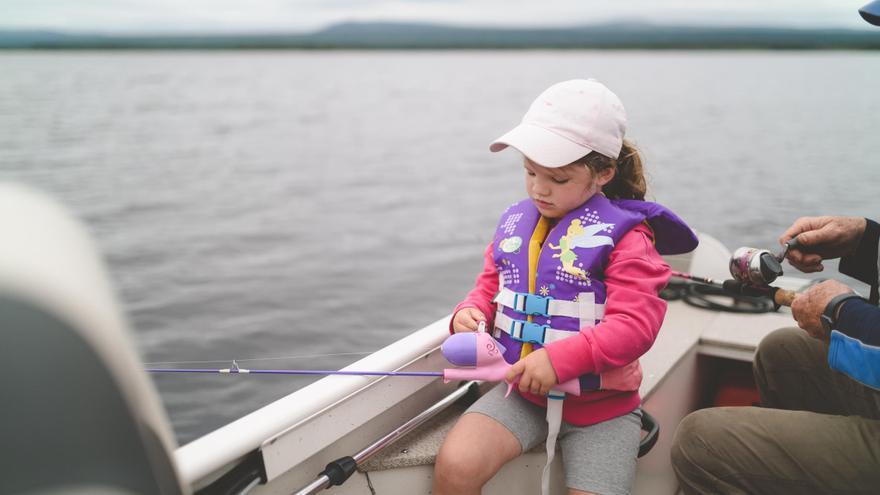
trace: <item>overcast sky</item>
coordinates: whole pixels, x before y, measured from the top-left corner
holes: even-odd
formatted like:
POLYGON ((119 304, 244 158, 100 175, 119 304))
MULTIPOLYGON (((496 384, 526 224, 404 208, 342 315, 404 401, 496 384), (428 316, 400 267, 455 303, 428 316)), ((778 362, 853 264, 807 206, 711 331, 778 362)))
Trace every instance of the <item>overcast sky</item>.
POLYGON ((764 25, 869 28, 856 11, 869 0, 0 0, 0 29, 46 29, 72 31, 141 32, 195 31, 200 32, 311 31, 336 22, 388 20, 488 26, 564 26, 622 20, 662 23, 741 25, 764 25))

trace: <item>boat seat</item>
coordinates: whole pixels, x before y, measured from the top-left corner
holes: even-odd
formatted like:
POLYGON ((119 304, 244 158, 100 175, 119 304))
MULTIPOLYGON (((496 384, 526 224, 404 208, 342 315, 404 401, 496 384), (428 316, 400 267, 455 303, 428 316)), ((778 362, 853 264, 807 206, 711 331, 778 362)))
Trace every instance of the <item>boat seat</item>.
MULTIPOLYGON (((473 402, 474 398, 466 396, 376 456, 359 466, 361 472, 381 471, 390 469, 426 465, 433 465, 440 447, 443 441, 458 419, 473 402)), ((642 429, 645 433, 640 443, 638 457, 642 457, 649 452, 656 443, 659 437, 659 426, 652 416, 643 411, 642 422, 642 429)), ((545 445, 541 443, 528 452, 545 452, 545 445)))
POLYGON ((0 347, 0 358, 6 370, 0 379, 0 388, 3 392, 3 475, 0 479, 0 493, 42 493, 173 494, 181 493, 170 458, 153 430, 135 416, 113 377, 91 346, 68 324, 33 305, 6 297, 0 299, 0 310, 4 323, 0 347))
POLYGON ((127 331, 127 327, 96 249, 84 227, 63 208, 49 198, 20 186, 0 184, 0 223, 5 227, 0 249, 0 359, 4 372, 0 376, 2 395, 0 439, 3 474, 0 478, 0 493, 57 494, 63 493, 173 495, 185 493, 172 458, 173 438, 158 396, 144 373, 127 331))

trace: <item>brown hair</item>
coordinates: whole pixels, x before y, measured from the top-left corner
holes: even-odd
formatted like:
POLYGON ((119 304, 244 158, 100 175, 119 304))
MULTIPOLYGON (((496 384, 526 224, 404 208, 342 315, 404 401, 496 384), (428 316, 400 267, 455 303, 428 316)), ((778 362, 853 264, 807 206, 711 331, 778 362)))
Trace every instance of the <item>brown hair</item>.
POLYGON ((578 160, 577 163, 585 164, 594 174, 609 168, 614 168, 616 172, 612 180, 602 188, 602 192, 610 199, 631 199, 644 200, 647 188, 641 156, 633 144, 624 139, 621 151, 617 159, 607 157, 596 152, 592 152, 578 160))

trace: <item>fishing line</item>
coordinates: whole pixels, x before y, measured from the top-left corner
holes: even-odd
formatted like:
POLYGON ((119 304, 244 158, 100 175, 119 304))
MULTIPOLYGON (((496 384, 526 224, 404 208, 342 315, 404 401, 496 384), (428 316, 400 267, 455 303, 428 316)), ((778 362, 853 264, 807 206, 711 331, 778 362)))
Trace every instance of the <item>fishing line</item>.
POLYGON ((153 373, 189 373, 212 374, 256 374, 279 375, 318 375, 322 376, 333 375, 358 376, 398 376, 421 377, 440 377, 445 376, 443 372, 426 371, 424 372, 399 372, 365 371, 321 370, 300 370, 278 369, 249 369, 239 368, 233 361, 233 367, 224 369, 169 368, 148 368, 144 370, 153 373))
POLYGON ((378 351, 364 351, 360 352, 338 353, 303 355, 299 355, 276 357, 236 359, 230 359, 183 361, 151 362, 144 363, 144 365, 149 366, 180 364, 199 364, 222 363, 227 363, 231 361, 242 362, 265 361, 277 360, 296 359, 318 358, 327 357, 354 356, 373 354, 378 351))

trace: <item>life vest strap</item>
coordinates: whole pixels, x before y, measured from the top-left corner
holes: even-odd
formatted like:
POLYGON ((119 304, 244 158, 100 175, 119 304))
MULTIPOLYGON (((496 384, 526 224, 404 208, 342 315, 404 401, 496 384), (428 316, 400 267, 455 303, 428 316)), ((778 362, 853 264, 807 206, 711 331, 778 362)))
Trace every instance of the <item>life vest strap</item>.
POLYGON ((549 482, 551 466, 555 456, 556 443, 562 422, 562 418, 564 393, 554 389, 548 394, 547 399, 546 419, 548 427, 548 433, 545 444, 547 454, 547 458, 545 466, 542 472, 542 495, 550 495, 549 482))
MULTIPOLYGON (((569 301, 556 299, 550 296, 541 296, 533 294, 516 292, 503 286, 492 301, 518 312, 528 315, 538 315, 546 317, 559 316, 578 318, 582 316, 582 305, 575 301, 569 301)), ((604 315, 604 304, 595 304, 595 318, 601 320, 604 315)))
POLYGON ((501 331, 506 333, 515 340, 543 345, 552 342, 573 336, 578 332, 551 328, 547 325, 541 325, 523 320, 514 319, 498 311, 495 316, 494 324, 496 332, 501 331))

